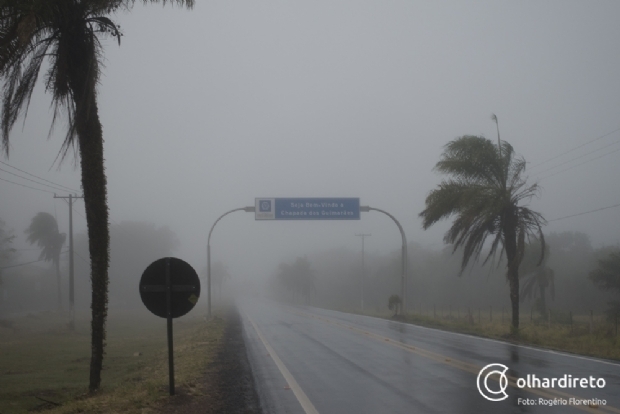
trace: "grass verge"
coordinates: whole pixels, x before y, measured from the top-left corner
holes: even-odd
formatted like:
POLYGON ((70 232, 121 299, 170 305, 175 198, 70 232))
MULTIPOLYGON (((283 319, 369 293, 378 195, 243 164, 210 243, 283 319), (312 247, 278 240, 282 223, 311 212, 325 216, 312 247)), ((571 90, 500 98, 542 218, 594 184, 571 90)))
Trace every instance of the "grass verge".
MULTIPOLYGON (((497 318, 493 320, 484 320, 475 311, 470 317, 462 313, 460 317, 456 316, 408 313, 405 318, 399 320, 407 323, 454 332, 501 340, 524 345, 528 345, 587 356, 620 361, 620 337, 615 331, 615 327, 611 324, 599 321, 590 328, 587 316, 576 316, 571 324, 553 322, 549 325, 546 320, 536 318, 530 319, 530 315, 522 315, 520 321, 520 327, 518 335, 511 335, 510 325, 507 317, 503 322, 497 318)), ((392 313, 348 311, 350 313, 362 314, 387 319, 392 319, 392 313)))
MULTIPOLYGON (((166 321, 145 312, 111 313, 107 323, 107 342, 101 390, 92 396, 87 393, 90 358, 90 328, 87 314, 77 319, 75 332, 68 331, 68 314, 50 312, 23 316, 18 318, 4 319, 0 325, 0 414, 38 412, 43 411, 50 414, 96 413, 149 413, 158 411, 160 406, 169 400, 168 387, 168 361, 166 331, 166 321)), ((225 327, 224 319, 216 317, 208 322, 196 311, 174 321, 174 356, 176 389, 185 395, 199 395, 202 391, 197 382, 217 353, 225 327)))

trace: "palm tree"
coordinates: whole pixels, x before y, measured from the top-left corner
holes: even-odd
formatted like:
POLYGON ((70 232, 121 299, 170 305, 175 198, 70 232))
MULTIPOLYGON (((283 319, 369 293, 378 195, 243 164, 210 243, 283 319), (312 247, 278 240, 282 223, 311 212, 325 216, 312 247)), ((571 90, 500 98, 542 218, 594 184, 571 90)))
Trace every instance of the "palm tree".
POLYGON ((525 169, 526 163, 522 158, 516 157, 512 146, 504 141, 498 141, 498 145, 483 137, 473 136, 463 136, 452 141, 446 145, 440 161, 435 165, 435 170, 450 175, 450 179, 442 181, 436 189, 432 190, 426 199, 426 209, 419 214, 423 221, 423 228, 427 229, 440 220, 456 215, 451 227, 444 236, 444 241, 454 245, 453 252, 463 247, 463 256, 461 267, 462 272, 471 258, 478 259, 488 236, 494 236, 489 252, 483 263, 495 255, 501 243, 500 260, 505 250, 507 261, 507 277, 510 288, 510 297, 512 308, 512 330, 516 335, 519 325, 519 284, 518 269, 523 256, 526 239, 536 234, 541 241, 541 261, 544 256, 544 239, 541 226, 546 222, 540 214, 520 205, 523 201, 531 199, 538 191, 537 183, 527 187, 526 182, 521 176, 525 169))
MULTIPOLYGON (((78 147, 81 164, 82 183, 87 220, 91 266, 92 300, 92 345, 89 388, 91 392, 99 388, 104 350, 108 295, 109 236, 106 179, 104 168, 102 128, 98 113, 97 90, 103 53, 101 37, 112 36, 120 43, 121 31, 109 16, 119 9, 129 10, 136 0, 3 0, 0 4, 0 79, 4 80, 1 126, 2 130, 2 146, 8 157, 9 147, 9 133, 20 114, 26 111, 44 61, 48 63, 45 81, 46 91, 51 93, 55 110, 54 120, 63 110, 67 116, 68 128, 61 153, 64 158, 70 148, 78 147)), ((175 3, 192 8, 195 0, 143 0, 144 3, 175 3)))
POLYGON ((42 249, 38 259, 52 262, 56 270, 58 294, 58 309, 62 310, 62 301, 60 271, 60 256, 62 247, 66 239, 66 233, 59 233, 57 221, 50 213, 40 212, 32 219, 31 225, 24 231, 28 235, 27 240, 31 244, 35 244, 42 249))
POLYGON ((548 245, 546 246, 544 258, 540 264, 535 264, 534 261, 539 259, 533 257, 533 252, 540 251, 540 242, 536 240, 526 246, 524 258, 519 271, 523 274, 524 282, 521 291, 521 300, 532 299, 537 299, 536 307, 543 317, 547 313, 546 298, 546 293, 548 288, 551 299, 553 300, 555 295, 555 271, 546 265, 550 255, 548 245))

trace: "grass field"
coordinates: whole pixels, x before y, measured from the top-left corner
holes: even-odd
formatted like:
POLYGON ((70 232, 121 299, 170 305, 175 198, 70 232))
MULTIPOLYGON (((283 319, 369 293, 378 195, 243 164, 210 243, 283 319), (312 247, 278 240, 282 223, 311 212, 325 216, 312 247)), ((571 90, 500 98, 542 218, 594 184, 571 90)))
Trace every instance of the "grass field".
MULTIPOLYGON (((68 314, 55 312, 32 314, 0 321, 0 414, 24 413, 38 411, 54 414, 67 413, 149 413, 168 397, 168 364, 165 320, 145 311, 129 313, 110 313, 107 325, 107 344, 102 375, 102 389, 93 397, 87 394, 90 358, 90 337, 89 314, 77 315, 75 333, 68 329, 68 314)), ((224 331, 224 320, 216 317, 206 323, 203 312, 195 311, 174 321, 175 380, 177 387, 187 393, 200 392, 194 383, 204 372, 204 368, 214 356, 224 331)))
MULTIPOLYGON (((472 310, 470 315, 469 310, 441 310, 412 311, 407 313, 406 322, 428 327, 508 341, 588 356, 620 361, 620 337, 617 333, 615 324, 608 321, 601 315, 593 316, 590 328, 590 315, 571 315, 558 312, 552 313, 551 322, 546 318, 526 313, 520 314, 520 329, 517 337, 510 335, 510 315, 506 311, 502 317, 501 312, 492 313, 489 308, 485 310, 472 310)), ((392 317, 392 312, 365 312, 362 314, 388 319, 392 317)))

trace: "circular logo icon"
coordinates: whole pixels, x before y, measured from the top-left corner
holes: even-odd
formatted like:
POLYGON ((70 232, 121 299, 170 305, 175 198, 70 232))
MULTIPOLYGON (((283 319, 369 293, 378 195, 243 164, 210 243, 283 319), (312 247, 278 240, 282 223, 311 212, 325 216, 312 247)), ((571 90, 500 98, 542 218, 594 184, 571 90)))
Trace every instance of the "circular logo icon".
POLYGON ((501 401, 509 397, 505 391, 508 386, 508 379, 506 374, 508 367, 502 364, 497 363, 493 363, 487 365, 481 369, 477 377, 477 387, 480 394, 486 399, 490 401, 501 401), (495 386, 491 389, 488 382, 489 378, 494 375, 499 375, 499 390, 496 390, 497 386, 495 386))
POLYGON ((265 200, 260 202, 260 211, 264 212, 268 212, 271 211, 271 201, 267 200, 265 200))

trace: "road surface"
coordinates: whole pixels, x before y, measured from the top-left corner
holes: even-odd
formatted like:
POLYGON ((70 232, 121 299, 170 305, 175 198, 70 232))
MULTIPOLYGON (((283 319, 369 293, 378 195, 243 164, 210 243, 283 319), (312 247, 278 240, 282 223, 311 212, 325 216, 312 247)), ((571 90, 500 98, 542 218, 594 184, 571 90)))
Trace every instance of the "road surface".
MULTIPOLYGON (((239 305, 243 322, 244 336, 261 403, 265 412, 274 414, 287 413, 325 414, 404 413, 620 413, 620 364, 521 346, 465 335, 452 333, 386 320, 308 307, 296 307, 266 302, 246 302, 239 305), (509 396, 503 401, 487 401, 477 389, 477 379, 481 368, 492 363, 507 365, 505 393, 509 396), (518 378, 526 379, 528 374, 539 379, 560 378, 566 374, 574 378, 602 378, 606 382, 604 388, 545 388, 530 389, 517 387, 518 378), (573 405, 584 400, 587 405, 573 405)), ((499 376, 491 376, 486 381, 490 394, 483 389, 486 372, 482 376, 482 390, 491 398, 502 397, 499 376)))

